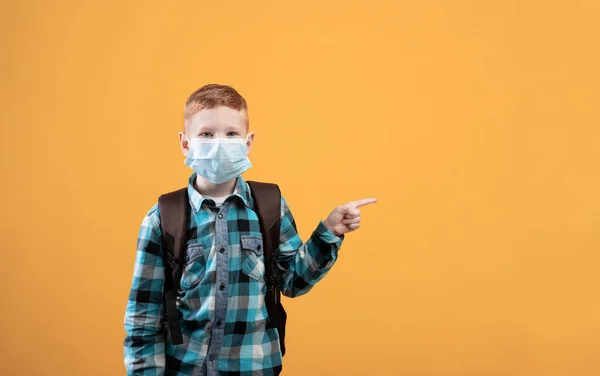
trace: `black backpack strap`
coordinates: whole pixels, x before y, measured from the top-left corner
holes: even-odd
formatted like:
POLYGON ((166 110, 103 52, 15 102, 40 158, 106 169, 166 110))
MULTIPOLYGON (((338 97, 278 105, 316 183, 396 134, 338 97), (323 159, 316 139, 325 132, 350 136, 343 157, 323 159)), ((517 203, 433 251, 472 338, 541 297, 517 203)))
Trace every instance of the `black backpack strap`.
POLYGON ((165 268, 165 284, 164 293, 166 312, 171 339, 174 345, 182 344, 183 340, 178 312, 176 302, 182 270, 187 228, 189 217, 189 205, 187 192, 187 188, 183 188, 179 190, 161 195, 158 201, 161 223, 162 234, 163 256, 165 268))
POLYGON ((269 321, 269 326, 278 328, 282 355, 285 353, 284 336, 285 338, 285 324, 287 316, 280 301, 281 293, 279 282, 279 274, 276 268, 275 253, 279 246, 280 237, 281 211, 281 193, 279 187, 275 184, 251 181, 247 181, 254 201, 255 210, 258 216, 264 245, 264 255, 267 286, 267 293, 265 300, 269 321))

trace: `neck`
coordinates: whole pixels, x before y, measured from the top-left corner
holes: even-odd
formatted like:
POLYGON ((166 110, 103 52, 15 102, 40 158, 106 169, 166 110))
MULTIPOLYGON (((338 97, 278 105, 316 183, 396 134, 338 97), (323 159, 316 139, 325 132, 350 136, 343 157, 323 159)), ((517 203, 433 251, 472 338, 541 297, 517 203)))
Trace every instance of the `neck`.
POLYGON ((227 196, 233 193, 237 181, 237 177, 225 183, 217 184, 213 183, 205 179, 200 176, 196 176, 196 181, 194 185, 197 191, 202 195, 214 197, 222 197, 227 196))

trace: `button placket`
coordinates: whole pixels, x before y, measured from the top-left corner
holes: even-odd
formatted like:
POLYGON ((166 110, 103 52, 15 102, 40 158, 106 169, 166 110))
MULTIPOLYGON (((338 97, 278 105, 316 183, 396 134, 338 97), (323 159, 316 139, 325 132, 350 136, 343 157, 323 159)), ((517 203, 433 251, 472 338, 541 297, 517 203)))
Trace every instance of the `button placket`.
POLYGON ((215 289, 215 305, 213 321, 215 324, 211 331, 211 339, 208 351, 210 361, 214 361, 222 346, 224 333, 223 328, 225 321, 227 309, 228 292, 227 285, 229 278, 228 251, 229 242, 227 220, 228 202, 221 206, 216 216, 215 223, 215 241, 214 245, 216 250, 216 267, 215 274, 216 276, 215 285, 219 287, 215 289))

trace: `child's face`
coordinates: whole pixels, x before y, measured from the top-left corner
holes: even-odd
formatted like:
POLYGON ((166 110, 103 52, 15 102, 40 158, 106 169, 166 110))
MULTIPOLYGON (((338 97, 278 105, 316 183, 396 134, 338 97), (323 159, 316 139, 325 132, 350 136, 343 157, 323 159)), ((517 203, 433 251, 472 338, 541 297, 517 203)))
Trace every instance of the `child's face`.
POLYGON ((199 138, 205 139, 218 138, 240 138, 244 139, 248 138, 247 143, 249 154, 252 145, 254 134, 248 135, 248 128, 245 113, 225 106, 222 106, 211 109, 206 109, 202 110, 192 117, 185 125, 186 134, 179 132, 179 138, 183 154, 186 157, 189 149, 188 139, 199 138))

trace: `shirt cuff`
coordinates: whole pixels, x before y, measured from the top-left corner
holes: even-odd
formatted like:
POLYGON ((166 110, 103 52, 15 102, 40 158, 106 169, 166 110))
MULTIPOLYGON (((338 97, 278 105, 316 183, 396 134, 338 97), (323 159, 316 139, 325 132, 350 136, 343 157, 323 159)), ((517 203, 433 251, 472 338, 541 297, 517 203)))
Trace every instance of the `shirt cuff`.
POLYGON ((315 234, 317 235, 320 240, 326 243, 331 244, 341 243, 344 237, 344 235, 342 235, 338 237, 325 226, 323 221, 321 220, 316 230, 315 229, 315 234))

